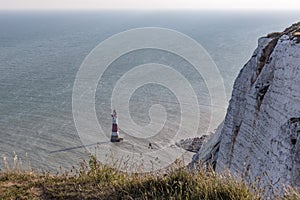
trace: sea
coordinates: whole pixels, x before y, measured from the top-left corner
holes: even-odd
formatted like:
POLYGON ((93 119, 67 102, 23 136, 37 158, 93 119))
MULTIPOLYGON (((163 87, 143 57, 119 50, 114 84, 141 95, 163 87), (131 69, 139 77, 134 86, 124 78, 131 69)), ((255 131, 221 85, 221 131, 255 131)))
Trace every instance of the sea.
MULTIPOLYGON (((175 145, 181 139, 196 137, 213 132, 218 125, 224 118, 235 78, 251 56, 257 45, 258 38, 273 32, 281 31, 300 20, 300 11, 289 11, 179 10, 94 10, 92 11, 0 11, 0 157, 0 169, 6 170, 7 166, 2 158, 6 159, 11 168, 34 169, 38 171, 58 172, 76 167, 82 162, 88 160, 91 154, 96 155, 100 162, 117 165, 122 171, 124 166, 135 164, 136 169, 148 171, 165 167, 186 153, 175 145), (101 46, 104 42, 134 30, 150 30, 151 28, 179 33, 200 45, 207 53, 208 58, 215 64, 216 70, 207 70, 214 74, 208 75, 199 73, 187 59, 166 49, 142 48, 125 52, 109 62, 102 74, 96 81, 96 87, 82 86, 87 93, 93 91, 92 99, 83 92, 75 99, 74 88, 80 70, 95 48, 105 51, 106 57, 100 53, 98 58, 103 61, 122 49, 117 47, 107 49, 101 46), (110 143, 112 109, 117 109, 120 135, 125 140, 117 144, 110 143), (218 91, 218 86, 211 86, 217 72, 222 91, 218 91), (75 109, 74 105, 76 101, 92 109, 75 109), (212 98, 225 100, 225 104, 214 104, 212 98), (200 111, 198 116, 193 114, 194 110, 200 111), (80 116, 88 116, 80 121, 80 116), (189 88, 193 91, 190 97, 189 88), (189 83, 184 87, 185 80, 189 83), (192 99, 194 94, 197 102, 192 99), (188 107, 189 111, 182 111, 188 107), (95 121, 88 117, 94 117, 95 121)), ((197 51, 190 50, 189 55, 197 57, 197 51)), ((192 155, 189 154, 184 162, 189 162, 192 155)), ((123 48, 129 40, 125 36, 123 48)), ((167 38, 162 37, 160 42, 164 43, 167 38)), ((151 35, 143 40, 151 41, 151 35)), ((97 66, 91 74, 97 74, 97 66)), ((86 83, 93 78, 86 77, 86 83)))

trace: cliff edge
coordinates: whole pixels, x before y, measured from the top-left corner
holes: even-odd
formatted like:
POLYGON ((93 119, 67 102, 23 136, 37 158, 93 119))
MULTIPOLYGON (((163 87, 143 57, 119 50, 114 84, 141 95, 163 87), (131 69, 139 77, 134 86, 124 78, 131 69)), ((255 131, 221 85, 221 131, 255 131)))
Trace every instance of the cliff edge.
POLYGON ((225 170, 229 170, 231 174, 237 174, 253 181, 258 177, 260 177, 262 185, 282 191, 284 185, 300 186, 300 23, 296 23, 282 32, 272 33, 259 39, 257 48, 248 62, 241 70, 235 82, 230 102, 224 122, 218 129, 202 147, 195 158, 203 161, 211 163, 217 172, 222 172, 225 170))

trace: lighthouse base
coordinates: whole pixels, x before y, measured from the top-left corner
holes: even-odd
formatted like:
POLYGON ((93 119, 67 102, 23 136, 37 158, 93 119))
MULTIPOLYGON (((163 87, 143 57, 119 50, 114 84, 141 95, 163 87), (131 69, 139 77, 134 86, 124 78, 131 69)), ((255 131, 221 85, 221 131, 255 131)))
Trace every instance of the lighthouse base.
POLYGON ((123 141, 123 138, 121 138, 117 136, 111 136, 111 142, 119 142, 123 141))

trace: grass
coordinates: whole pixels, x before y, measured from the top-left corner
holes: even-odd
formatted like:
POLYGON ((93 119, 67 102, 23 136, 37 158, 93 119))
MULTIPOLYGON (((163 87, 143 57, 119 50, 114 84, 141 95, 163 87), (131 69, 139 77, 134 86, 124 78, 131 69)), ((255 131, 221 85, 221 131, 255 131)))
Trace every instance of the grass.
MULTIPOLYGON (((215 199, 237 199, 263 199, 263 190, 247 184, 242 181, 232 177, 229 174, 225 175, 219 175, 210 170, 201 169, 196 171, 188 171, 179 162, 162 172, 155 172, 143 174, 133 174, 125 173, 99 163, 93 155, 88 162, 82 162, 79 169, 73 169, 71 173, 64 173, 57 175, 52 175, 48 173, 39 173, 24 171, 8 170, 0 172, 0 199, 98 199, 208 199, 206 200, 215 199)), ((299 191, 288 188, 284 197, 279 198, 286 199, 299 199, 300 195, 299 191)))

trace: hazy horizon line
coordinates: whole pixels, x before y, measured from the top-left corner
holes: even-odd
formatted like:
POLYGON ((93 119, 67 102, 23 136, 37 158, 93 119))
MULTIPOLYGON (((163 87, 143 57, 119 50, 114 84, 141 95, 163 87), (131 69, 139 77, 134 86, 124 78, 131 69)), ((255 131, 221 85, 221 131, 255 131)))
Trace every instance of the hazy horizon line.
POLYGON ((274 11, 278 12, 283 11, 299 11, 300 9, 300 8, 282 8, 284 9, 272 8, 267 9, 263 8, 79 8, 28 8, 18 8, 14 9, 8 8, 0 8, 0 11, 231 11, 229 12, 236 11, 250 11, 267 12, 274 11))

